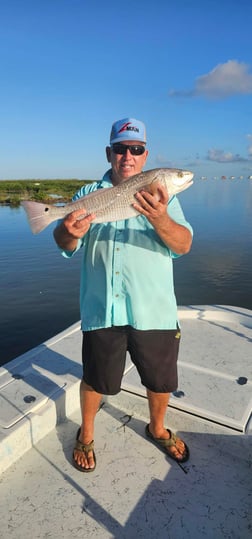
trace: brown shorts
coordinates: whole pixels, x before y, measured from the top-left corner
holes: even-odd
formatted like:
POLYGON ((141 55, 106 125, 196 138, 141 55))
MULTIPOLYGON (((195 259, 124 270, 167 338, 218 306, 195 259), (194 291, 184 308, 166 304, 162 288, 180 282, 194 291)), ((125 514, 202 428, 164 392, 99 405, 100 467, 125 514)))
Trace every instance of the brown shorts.
POLYGON ((180 330, 137 330, 129 326, 114 326, 109 328, 83 332, 82 360, 83 364, 83 380, 97 392, 103 394, 112 395, 119 392, 125 366, 126 352, 129 351, 132 361, 135 365, 140 376, 141 382, 147 389, 159 393, 168 393, 177 390, 177 362, 180 339, 180 330))

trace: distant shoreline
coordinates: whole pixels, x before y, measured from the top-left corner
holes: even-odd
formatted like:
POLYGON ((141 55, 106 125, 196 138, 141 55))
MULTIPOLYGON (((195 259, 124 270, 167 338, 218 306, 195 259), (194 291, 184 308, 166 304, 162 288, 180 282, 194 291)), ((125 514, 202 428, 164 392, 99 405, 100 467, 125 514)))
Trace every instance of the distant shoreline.
POLYGON ((29 179, 25 180, 0 180, 0 204, 4 205, 19 206, 22 200, 33 200, 39 202, 53 202, 53 200, 57 199, 61 202, 69 202, 76 191, 83 185, 95 181, 93 180, 89 180, 67 179, 69 180, 56 179, 52 180, 48 179, 44 180, 38 179, 29 179))

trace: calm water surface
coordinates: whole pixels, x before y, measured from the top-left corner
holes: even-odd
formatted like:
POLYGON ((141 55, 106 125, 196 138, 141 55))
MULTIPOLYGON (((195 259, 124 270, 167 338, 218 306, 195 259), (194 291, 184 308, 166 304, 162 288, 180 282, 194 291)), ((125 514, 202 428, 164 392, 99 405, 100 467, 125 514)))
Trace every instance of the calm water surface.
MULTIPOLYGON (((0 365, 1 365, 51 337, 71 324, 79 320, 79 278, 81 255, 80 251, 72 260, 65 260, 60 254, 52 238, 53 225, 37 236, 33 236, 29 228, 22 208, 14 209, 7 207, 0 207, 0 233, 1 249, 0 272, 0 365)), ((199 304, 226 304, 252 309, 252 286, 251 282, 252 252, 252 181, 246 179, 240 180, 196 180, 191 188, 179 195, 184 212, 194 229, 194 242, 190 253, 174 262, 175 283, 178 305, 199 304)))

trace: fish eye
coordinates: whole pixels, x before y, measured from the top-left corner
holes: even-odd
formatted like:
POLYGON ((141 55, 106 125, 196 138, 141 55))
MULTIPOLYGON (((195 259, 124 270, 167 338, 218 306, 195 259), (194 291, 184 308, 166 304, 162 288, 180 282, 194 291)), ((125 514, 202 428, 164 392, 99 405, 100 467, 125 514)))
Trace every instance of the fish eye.
POLYGON ((47 206, 44 210, 45 212, 49 211, 49 208, 47 206))
POLYGON ((179 179, 180 178, 183 178, 183 173, 181 170, 178 174, 179 179))

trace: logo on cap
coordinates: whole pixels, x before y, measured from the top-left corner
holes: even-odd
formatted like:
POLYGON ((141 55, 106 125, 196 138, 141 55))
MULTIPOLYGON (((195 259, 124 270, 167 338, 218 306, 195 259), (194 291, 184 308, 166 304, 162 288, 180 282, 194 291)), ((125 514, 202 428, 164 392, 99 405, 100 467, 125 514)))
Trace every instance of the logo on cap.
POLYGON ((131 122, 128 122, 124 124, 118 132, 119 133, 126 131, 131 131, 138 132, 139 134, 139 129, 136 127, 131 125, 131 122))
POLYGON ((133 140, 140 141, 146 144, 146 134, 145 125, 140 121, 136 119, 132 118, 124 118, 113 123, 110 135, 110 144, 121 141, 128 140, 133 140))

